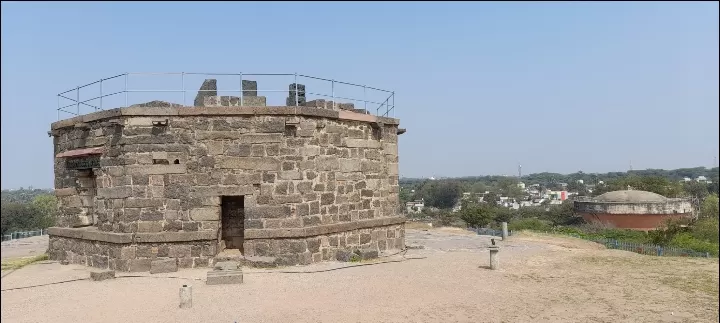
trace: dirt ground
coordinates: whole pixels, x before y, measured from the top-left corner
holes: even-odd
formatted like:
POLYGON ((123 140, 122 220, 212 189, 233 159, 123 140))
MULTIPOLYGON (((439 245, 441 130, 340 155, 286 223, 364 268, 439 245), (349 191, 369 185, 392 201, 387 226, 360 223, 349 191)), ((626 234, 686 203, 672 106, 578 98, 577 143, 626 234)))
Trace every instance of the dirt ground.
MULTIPOLYGON (((245 269, 245 284, 208 286, 203 282, 207 269, 182 270, 174 273, 121 278, 99 282, 88 281, 89 268, 44 261, 2 275, 2 320, 9 322, 280 322, 718 322, 718 283, 719 265, 717 259, 655 257, 608 249, 583 240, 524 233, 500 242, 500 270, 488 270, 490 237, 471 234, 464 230, 449 228, 422 229, 422 225, 413 225, 414 229, 407 229, 407 245, 425 247, 381 259, 371 266, 330 262, 301 267, 289 267, 271 270, 245 269), (179 289, 185 283, 193 287, 193 308, 179 309, 179 289), (81 280, 27 288, 23 287, 73 280, 81 280)), ((18 256, 42 253, 48 240, 44 237, 30 243, 13 246, 2 244, 3 259, 8 251, 18 256)))

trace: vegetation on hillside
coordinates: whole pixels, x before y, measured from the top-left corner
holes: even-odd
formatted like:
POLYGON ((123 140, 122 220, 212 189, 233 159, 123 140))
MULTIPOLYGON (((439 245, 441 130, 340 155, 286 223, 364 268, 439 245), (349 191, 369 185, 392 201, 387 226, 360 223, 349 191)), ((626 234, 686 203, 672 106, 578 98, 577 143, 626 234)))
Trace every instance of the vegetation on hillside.
POLYGON ((408 215, 437 222, 441 225, 499 228, 499 222, 508 222, 509 230, 531 230, 569 234, 590 239, 611 239, 630 242, 683 248, 718 256, 718 208, 718 168, 708 169, 701 167, 667 171, 663 170, 634 171, 623 173, 587 174, 581 172, 567 175, 544 173, 527 175, 522 178, 497 176, 469 177, 452 179, 424 180, 401 179, 401 201, 424 199, 426 208, 422 213, 408 215), (572 201, 566 201, 561 204, 524 207, 515 210, 497 205, 500 196, 523 199, 524 194, 517 184, 521 181, 527 185, 538 184, 539 189, 563 189, 561 183, 566 183, 565 190, 596 196, 614 190, 632 189, 649 191, 668 197, 687 197, 694 201, 698 218, 682 222, 670 222, 658 230, 649 233, 638 231, 616 229, 584 223, 582 218, 574 216, 572 201), (482 203, 463 200, 461 211, 455 212, 449 210, 461 200, 463 192, 485 193, 482 203), (700 176, 705 176, 711 183, 694 181, 700 176), (692 181, 684 180, 691 177, 692 181))
POLYGON ((21 189, 17 190, 3 190, 2 195, 0 228, 3 235, 18 231, 26 231, 30 230, 43 229, 53 225, 55 220, 57 207, 57 202, 55 197, 50 190, 29 189, 21 189))

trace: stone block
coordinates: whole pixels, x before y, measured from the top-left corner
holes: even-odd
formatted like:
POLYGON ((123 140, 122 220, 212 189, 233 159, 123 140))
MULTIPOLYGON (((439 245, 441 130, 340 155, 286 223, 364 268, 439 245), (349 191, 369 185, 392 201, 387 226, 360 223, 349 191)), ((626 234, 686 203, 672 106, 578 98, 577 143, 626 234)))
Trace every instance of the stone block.
POLYGON ((231 270, 236 270, 240 268, 240 263, 235 261, 219 261, 221 262, 217 262, 214 266, 214 270, 226 270, 224 271, 231 270))
POLYGON ((146 272, 150 270, 151 266, 151 259, 135 259, 133 260, 129 260, 129 264, 128 271, 131 272, 146 272))
POLYGON ((281 206, 283 205, 275 206, 269 206, 258 206, 251 208, 246 208, 246 217, 249 219, 277 218, 283 218, 291 216, 291 210, 289 206, 281 206))
POLYGON ((164 199, 137 198, 129 198, 124 200, 124 207, 129 208, 142 208, 159 207, 164 205, 164 199))
POLYGON ((257 81, 247 80, 242 80, 242 91, 243 97, 256 97, 257 95, 257 81))
POLYGON ((277 260, 275 257, 259 256, 249 256, 251 257, 246 257, 244 262, 246 266, 257 268, 272 268, 277 267, 277 260))
POLYGON ((220 105, 223 106, 240 106, 240 97, 232 96, 220 96, 220 105))
POLYGON ((101 281, 109 279, 114 279, 115 277, 115 271, 113 270, 103 270, 101 271, 94 271, 90 272, 90 278, 94 281, 101 281))
POLYGON ((139 223, 138 221, 138 226, 137 231, 140 232, 159 232, 163 231, 163 228, 162 223, 155 221, 140 221, 139 223))
POLYGON ((190 210, 190 218, 194 221, 216 221, 220 219, 220 212, 219 208, 196 208, 190 210))
POLYGON ((206 284, 209 285, 238 284, 243 284, 243 273, 241 269, 236 270, 217 270, 209 271, 207 274, 206 284))
POLYGON ((175 164, 165 165, 158 164, 154 165, 137 165, 127 166, 126 169, 127 173, 131 175, 153 175, 176 174, 184 174, 187 172, 186 165, 180 164, 175 164))
POLYGON ((205 98, 211 96, 217 96, 217 80, 213 79, 206 79, 201 86, 196 97, 194 101, 194 106, 199 107, 204 106, 205 98))
POLYGON ((358 159, 350 159, 340 158, 339 161, 339 170, 342 172, 356 172, 360 171, 364 168, 363 166, 364 162, 360 162, 362 161, 358 159))
POLYGON ((97 188, 97 197, 108 199, 123 199, 132 196, 132 188, 127 186, 121 186, 123 187, 101 188, 97 188))
POLYGON ((243 169, 263 171, 276 171, 280 170, 280 161, 275 158, 269 157, 225 157, 217 159, 216 168, 231 169, 243 169))
POLYGON ((349 262, 353 254, 353 253, 350 252, 346 250, 337 250, 336 255, 336 260, 338 261, 345 262, 349 262))
POLYGON ((176 272, 178 268, 177 260, 174 258, 168 259, 157 259, 151 261, 150 269, 150 273, 153 274, 161 273, 176 272))
POLYGON ((348 139, 350 138, 344 140, 347 147, 352 148, 371 148, 376 149, 381 147, 380 142, 380 141, 371 140, 363 139, 348 139))
POLYGON ((264 96, 244 96, 242 99, 242 106, 247 107, 265 107, 267 106, 266 97, 264 96))

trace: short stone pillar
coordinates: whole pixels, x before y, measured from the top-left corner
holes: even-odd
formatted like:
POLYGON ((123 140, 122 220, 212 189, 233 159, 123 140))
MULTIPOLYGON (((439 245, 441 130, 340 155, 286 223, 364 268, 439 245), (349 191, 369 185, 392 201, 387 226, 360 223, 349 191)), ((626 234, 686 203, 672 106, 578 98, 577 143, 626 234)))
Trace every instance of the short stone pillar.
POLYGON ((289 85, 289 95, 286 100, 286 106, 305 106, 306 100, 305 85, 293 83, 289 85))
POLYGON ((180 303, 179 307, 182 308, 192 308, 192 286, 188 285, 183 285, 180 289, 180 303))
POLYGON ((508 235, 508 231, 507 222, 502 222, 502 240, 505 241, 507 239, 508 235))
POLYGON ((497 246, 491 246, 488 248, 490 252, 490 269, 493 270, 497 270, 499 267, 499 259, 498 255, 499 251, 499 247, 497 246))

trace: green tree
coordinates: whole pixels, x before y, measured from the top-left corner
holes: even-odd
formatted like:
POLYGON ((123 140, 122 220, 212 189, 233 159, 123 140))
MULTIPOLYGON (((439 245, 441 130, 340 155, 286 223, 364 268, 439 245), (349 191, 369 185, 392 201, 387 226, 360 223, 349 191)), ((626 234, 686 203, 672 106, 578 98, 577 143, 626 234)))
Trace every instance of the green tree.
POLYGON ((495 214, 494 209, 496 208, 485 204, 476 204, 464 209, 460 213, 460 218, 470 227, 483 227, 487 225, 492 222, 495 214))
POLYGON ((460 186, 457 182, 451 181, 427 181, 416 193, 414 199, 424 198, 426 206, 435 207, 443 209, 452 208, 458 201, 462 193, 460 186))
POLYGON ((717 219, 719 215, 719 200, 717 195, 713 194, 704 199, 700 206, 700 212, 699 216, 703 218, 713 218, 717 219))
POLYGON ((483 202, 493 206, 496 205, 497 201, 499 201, 499 198, 496 193, 492 192, 489 192, 483 196, 483 202))
POLYGON ((708 185, 706 184, 694 181, 690 181, 683 184, 683 189, 685 193, 690 196, 701 200, 705 198, 709 194, 708 189, 708 185))
POLYGON ((2 234, 4 234, 15 231, 19 231, 37 229, 37 226, 42 216, 38 210, 29 204, 10 202, 3 202, 1 206, 1 228, 2 234))
POLYGON ((30 205, 37 210, 39 216, 38 221, 36 225, 39 228, 46 228, 50 226, 54 225, 58 210, 57 201, 56 197, 53 195, 37 195, 33 200, 30 205))
POLYGON ((496 207, 493 211, 493 215, 494 221, 499 223, 504 222, 510 222, 514 215, 512 210, 508 208, 504 207, 496 207))

